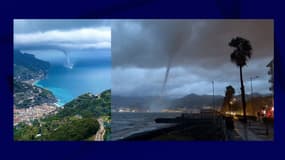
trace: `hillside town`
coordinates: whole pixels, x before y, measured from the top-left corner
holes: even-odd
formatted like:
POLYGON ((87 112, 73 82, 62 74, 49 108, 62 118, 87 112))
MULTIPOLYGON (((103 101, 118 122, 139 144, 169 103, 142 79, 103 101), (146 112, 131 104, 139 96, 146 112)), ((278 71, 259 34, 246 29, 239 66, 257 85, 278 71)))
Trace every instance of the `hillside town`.
POLYGON ((49 115, 55 114, 57 113, 59 109, 58 108, 60 107, 44 104, 43 105, 26 108, 18 109, 14 106, 14 121, 13 125, 15 126, 20 123, 23 122, 29 125, 31 125, 31 123, 33 120, 43 118, 49 115))

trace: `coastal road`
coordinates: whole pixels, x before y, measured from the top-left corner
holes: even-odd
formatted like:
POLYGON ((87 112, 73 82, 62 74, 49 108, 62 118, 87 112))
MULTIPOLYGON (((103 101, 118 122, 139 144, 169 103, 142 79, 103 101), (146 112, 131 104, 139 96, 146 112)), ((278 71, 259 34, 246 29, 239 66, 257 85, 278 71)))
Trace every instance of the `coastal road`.
POLYGON ((94 140, 97 141, 104 141, 104 137, 105 131, 103 120, 102 118, 99 118, 97 119, 100 126, 100 127, 95 136, 94 140))

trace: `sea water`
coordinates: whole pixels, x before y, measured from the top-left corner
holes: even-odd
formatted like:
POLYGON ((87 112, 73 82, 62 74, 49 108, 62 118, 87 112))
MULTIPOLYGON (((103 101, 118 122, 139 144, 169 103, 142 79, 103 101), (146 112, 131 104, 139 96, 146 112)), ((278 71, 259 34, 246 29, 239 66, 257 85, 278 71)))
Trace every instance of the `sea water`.
POLYGON ((61 106, 81 95, 89 92, 94 94, 98 94, 103 91, 111 88, 111 56, 100 56, 102 57, 78 58, 74 63, 72 68, 65 67, 62 63, 51 63, 51 66, 45 79, 36 82, 34 85, 45 88, 52 92, 58 100, 57 105, 61 106))
POLYGON ((174 118, 178 116, 182 113, 154 113, 148 112, 144 113, 134 112, 114 112, 112 113, 111 132, 111 140, 119 140, 125 138, 134 134, 153 130, 161 128, 163 128, 171 126, 172 124, 155 123, 155 119, 158 118, 174 118))

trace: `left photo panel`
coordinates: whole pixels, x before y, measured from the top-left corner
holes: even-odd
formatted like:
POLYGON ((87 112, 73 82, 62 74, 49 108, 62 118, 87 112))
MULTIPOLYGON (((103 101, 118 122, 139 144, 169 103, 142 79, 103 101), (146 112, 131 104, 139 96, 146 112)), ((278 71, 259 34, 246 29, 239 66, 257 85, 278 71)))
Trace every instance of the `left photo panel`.
POLYGON ((13 55, 14 59, 13 66, 14 75, 13 79, 14 87, 14 91, 13 95, 14 101, 13 107, 14 117, 14 141, 104 141, 110 139, 111 130, 110 126, 111 120, 111 71, 112 67, 111 48, 111 26, 105 20, 65 20, 59 19, 55 20, 39 19, 14 19, 14 48, 13 55))

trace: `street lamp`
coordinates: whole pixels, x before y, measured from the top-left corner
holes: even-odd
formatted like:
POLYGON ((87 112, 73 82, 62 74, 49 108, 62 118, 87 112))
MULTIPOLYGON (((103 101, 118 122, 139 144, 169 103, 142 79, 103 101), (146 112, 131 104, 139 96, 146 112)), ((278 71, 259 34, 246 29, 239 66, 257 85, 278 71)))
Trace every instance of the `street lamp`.
POLYGON ((250 77, 251 85, 251 97, 253 93, 252 80, 259 78, 259 76, 253 76, 255 77, 250 77))
POLYGON ((230 109, 230 114, 234 114, 234 113, 232 109, 232 105, 236 102, 236 98, 232 98, 234 99, 230 100, 229 104, 230 102, 230 107, 229 105, 230 109))
POLYGON ((214 88, 214 80, 212 81, 212 85, 213 99, 213 109, 215 109, 215 101, 214 88))
POLYGON ((253 96, 253 89, 252 84, 252 80, 259 78, 259 76, 252 76, 254 77, 250 77, 251 89, 251 106, 254 112, 255 115, 255 110, 253 106, 252 100, 253 96))

